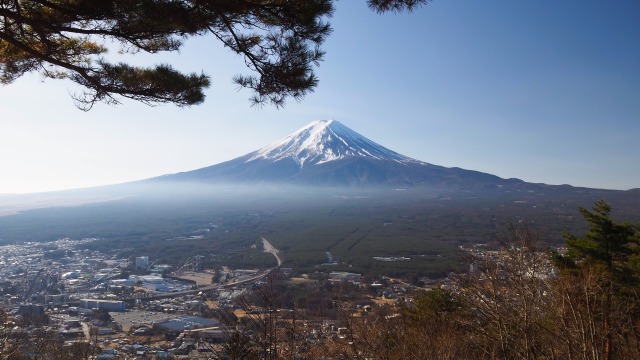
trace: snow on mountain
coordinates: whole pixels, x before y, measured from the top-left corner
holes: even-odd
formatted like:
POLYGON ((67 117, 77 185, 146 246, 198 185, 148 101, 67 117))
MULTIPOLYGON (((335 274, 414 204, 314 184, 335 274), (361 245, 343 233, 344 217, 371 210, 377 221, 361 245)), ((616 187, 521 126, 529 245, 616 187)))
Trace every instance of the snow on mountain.
POLYGON ((285 159, 290 159, 296 162, 301 168, 310 164, 320 164, 352 157, 356 157, 380 160, 393 161, 400 163, 423 163, 417 160, 401 155, 370 140, 347 127, 335 120, 319 120, 310 124, 282 139, 257 151, 247 155, 247 163, 259 160, 266 160, 277 161, 285 159))
POLYGON ((284 138, 261 149, 237 158, 218 164, 186 172, 164 176, 157 179, 163 181, 184 181, 198 183, 271 184, 287 184, 321 186, 346 186, 351 187, 374 186, 385 186, 397 188, 420 186, 428 186, 442 188, 473 189, 490 188, 522 182, 516 179, 505 180, 493 175, 457 168, 448 168, 413 159, 395 152, 372 141, 334 120, 320 120, 312 123, 284 138))

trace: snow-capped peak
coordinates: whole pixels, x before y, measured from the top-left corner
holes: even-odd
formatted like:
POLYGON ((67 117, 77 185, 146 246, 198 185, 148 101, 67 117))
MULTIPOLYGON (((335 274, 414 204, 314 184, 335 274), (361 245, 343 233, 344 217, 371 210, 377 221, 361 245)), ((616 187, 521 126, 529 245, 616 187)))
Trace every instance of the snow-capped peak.
POLYGON ((294 133, 276 142, 248 155, 248 162, 260 159, 265 159, 276 161, 289 158, 295 161, 302 167, 308 164, 318 164, 350 157, 358 157, 407 163, 420 163, 420 161, 399 154, 372 141, 334 120, 320 120, 311 123, 294 133))

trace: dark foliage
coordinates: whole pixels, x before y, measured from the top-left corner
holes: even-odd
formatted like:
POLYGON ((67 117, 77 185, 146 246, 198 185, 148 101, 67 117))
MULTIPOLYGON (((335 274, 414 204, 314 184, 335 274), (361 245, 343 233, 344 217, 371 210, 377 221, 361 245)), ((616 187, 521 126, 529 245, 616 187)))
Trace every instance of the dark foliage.
MULTIPOLYGON (((28 72, 38 72, 46 78, 66 78, 82 86, 83 92, 74 96, 80 109, 88 110, 98 101, 116 105, 119 97, 130 98, 147 104, 172 103, 182 107, 203 103, 205 97, 203 90, 211 84, 207 75, 194 73, 184 74, 166 63, 150 67, 140 67, 122 63, 110 63, 103 57, 108 51, 109 44, 119 44, 123 53, 177 51, 189 37, 210 35, 243 58, 251 74, 235 76, 234 81, 239 85, 253 90, 252 103, 259 104, 267 102, 279 107, 289 98, 300 99, 315 88, 318 81, 313 70, 323 58, 321 46, 331 29, 326 19, 333 13, 333 0, 295 0, 283 1, 249 0, 198 1, 192 0, 146 0, 142 1, 120 0, 0 0, 0 81, 7 85, 28 72)), ((369 1, 370 6, 378 12, 410 10, 427 1, 405 0, 389 1, 369 1)))

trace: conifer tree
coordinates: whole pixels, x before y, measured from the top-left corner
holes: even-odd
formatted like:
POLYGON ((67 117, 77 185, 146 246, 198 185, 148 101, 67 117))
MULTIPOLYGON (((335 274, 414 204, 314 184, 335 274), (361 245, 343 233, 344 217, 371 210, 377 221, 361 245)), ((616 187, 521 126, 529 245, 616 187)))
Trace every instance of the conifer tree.
POLYGON ((604 272, 610 283, 611 291, 619 295, 629 291, 633 291, 639 283, 637 260, 640 253, 638 233, 638 225, 626 223, 618 223, 610 218, 611 207, 605 201, 601 200, 595 203, 591 211, 580 207, 580 212, 589 224, 589 230, 582 236, 578 236, 565 232, 565 239, 567 247, 567 253, 563 256, 555 254, 556 263, 561 269, 577 271, 587 266, 592 266, 604 272))
MULTIPOLYGON (((117 103, 121 97, 133 99, 147 104, 172 103, 181 106, 197 105, 205 101, 203 90, 211 84, 207 75, 194 73, 185 74, 166 64, 144 67, 109 62, 105 57, 111 44, 120 45, 121 51, 133 53, 142 52, 152 53, 178 51, 188 38, 208 35, 232 51, 242 56, 251 73, 247 75, 235 75, 234 82, 253 91, 251 101, 255 104, 270 103, 281 107, 287 98, 301 99, 319 83, 313 71, 325 53, 320 47, 331 30, 327 19, 333 12, 333 0, 291 0, 283 1, 261 0, 0 0, 0 83, 9 84, 26 73, 39 72, 44 78, 69 79, 85 89, 74 97, 80 109, 89 110, 96 102, 117 103)), ((369 6, 379 12, 410 10, 429 0, 368 0, 369 6)))
POLYGON ((625 309, 626 314, 638 314, 638 269, 633 265, 639 253, 638 242, 638 226, 626 223, 618 223, 610 218, 611 207, 605 202, 601 200, 596 202, 591 211, 581 207, 580 212, 589 224, 589 230, 582 236, 565 233, 567 251, 566 255, 554 254, 555 263, 567 276, 591 273, 599 274, 600 283, 598 287, 600 293, 596 294, 598 311, 594 312, 601 322, 602 344, 602 358, 606 360, 614 358, 614 332, 614 323, 619 323, 621 319, 615 317, 622 315, 615 310, 625 309))

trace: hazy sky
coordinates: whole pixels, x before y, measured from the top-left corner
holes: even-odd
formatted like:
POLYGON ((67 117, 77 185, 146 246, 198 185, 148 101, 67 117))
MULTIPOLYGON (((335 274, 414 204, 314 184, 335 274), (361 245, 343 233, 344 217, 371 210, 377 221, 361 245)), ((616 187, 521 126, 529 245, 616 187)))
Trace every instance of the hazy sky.
POLYGON ((35 192, 124 182, 208 166, 246 154, 283 137, 314 120, 333 118, 375 141, 404 155, 442 166, 458 167, 536 182, 617 189, 640 188, 640 4, 637 0, 601 1, 575 1, 437 0, 411 14, 378 15, 368 10, 364 0, 340 0, 332 21, 334 31, 324 46, 328 54, 317 72, 321 85, 300 103, 291 100, 283 110, 250 108, 248 90, 239 91, 230 79, 237 73, 245 73, 243 60, 227 51, 210 38, 190 40, 179 54, 137 55, 130 59, 139 64, 171 63, 183 71, 208 73, 213 82, 204 105, 182 109, 171 106, 148 107, 125 99, 120 106, 98 105, 87 114, 75 108, 69 93, 81 91, 70 82, 49 80, 42 82, 38 75, 23 77, 11 85, 0 87, 0 193, 35 192))

